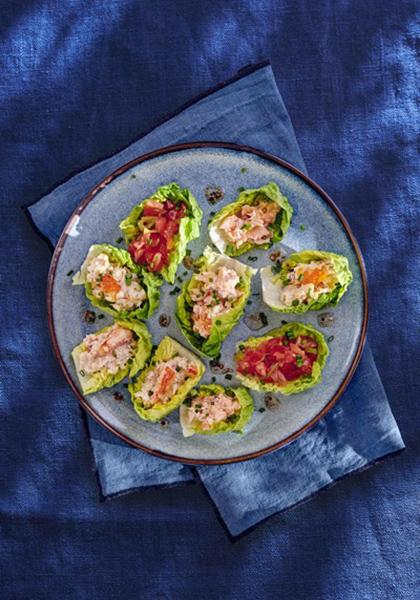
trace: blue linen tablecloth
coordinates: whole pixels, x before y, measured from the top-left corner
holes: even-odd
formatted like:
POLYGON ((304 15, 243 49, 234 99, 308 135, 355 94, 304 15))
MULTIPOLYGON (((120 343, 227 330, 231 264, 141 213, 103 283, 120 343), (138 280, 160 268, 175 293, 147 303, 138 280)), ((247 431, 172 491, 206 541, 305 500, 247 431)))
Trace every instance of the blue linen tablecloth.
POLYGON ((148 6, 130 1, 81 3, 9 3, 2 8, 0 60, 3 66, 0 94, 3 140, 0 167, 1 251, 8 259, 0 264, 2 309, 0 398, 1 408, 0 554, 3 598, 189 598, 362 598, 416 598, 418 590, 418 418, 418 333, 414 324, 419 321, 417 208, 419 191, 416 146, 416 56, 419 33, 415 2, 289 2, 169 2, 158 0, 148 6), (31 232, 19 208, 44 195, 58 181, 115 152, 177 106, 251 62, 271 54, 274 72, 289 110, 309 172, 330 192, 343 210, 361 244, 367 263, 372 301, 369 338, 380 373, 408 448, 401 456, 344 482, 296 509, 273 518, 233 545, 217 525, 202 487, 195 485, 159 490, 149 489, 98 504, 91 472, 89 450, 79 411, 53 358, 45 325, 45 280, 51 254, 31 232))
MULTIPOLYGON (((287 447, 250 463, 222 466, 200 466, 195 469, 147 455, 120 443, 116 438, 89 418, 88 426, 102 493, 106 497, 154 485, 168 485, 193 481, 196 471, 232 535, 238 535, 268 516, 295 505, 344 476, 404 447, 369 349, 365 349, 360 368, 339 404, 313 428, 287 447)), ((102 178, 138 155, 171 143, 202 140, 221 140, 239 142, 270 151, 304 170, 304 165, 289 117, 277 88, 270 65, 260 65, 246 69, 232 80, 193 102, 140 140, 130 145, 120 153, 75 176, 30 207, 28 211, 34 224, 51 243, 55 244, 68 218, 79 202, 102 178)))

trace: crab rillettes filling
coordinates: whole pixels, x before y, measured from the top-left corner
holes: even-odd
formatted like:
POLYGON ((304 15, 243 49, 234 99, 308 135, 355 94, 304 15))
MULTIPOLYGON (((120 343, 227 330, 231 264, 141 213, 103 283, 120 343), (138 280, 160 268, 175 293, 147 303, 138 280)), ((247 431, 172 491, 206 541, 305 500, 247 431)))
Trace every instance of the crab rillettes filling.
POLYGON ((136 345, 135 337, 131 330, 115 324, 104 332, 99 334, 91 334, 85 337, 83 341, 84 349, 79 356, 79 363, 80 371, 86 374, 92 374, 104 369, 111 374, 115 374, 121 369, 125 367, 134 356, 136 345))
POLYGON ((197 367, 192 360, 185 357, 177 356, 166 361, 162 361, 152 367, 147 374, 142 384, 141 389, 134 394, 136 399, 140 401, 145 408, 150 408, 157 404, 165 404, 175 395, 182 384, 190 378, 196 376, 198 372, 197 367))
POLYGON ((228 421, 241 410, 241 405, 234 395, 231 396, 225 393, 218 393, 216 394, 199 396, 193 399, 187 409, 187 422, 191 424, 195 424, 205 431, 211 430, 217 423, 228 421))
POLYGON ((119 311, 127 311, 136 309, 143 303, 146 298, 146 293, 140 284, 139 279, 136 274, 132 273, 127 267, 121 266, 111 261, 108 255, 103 252, 91 260, 87 267, 86 281, 91 284, 92 293, 97 299, 108 302, 113 308, 119 311))
POLYGON ((199 274, 194 277, 194 283, 198 284, 190 290, 190 297, 193 302, 192 313, 192 317, 193 331, 205 338, 210 336, 215 319, 230 310, 237 301, 243 294, 243 291, 240 289, 241 279, 235 270, 224 266, 220 266, 199 274))
POLYGON ((322 294, 329 293, 333 290, 337 282, 337 276, 332 262, 328 260, 322 261, 313 261, 309 263, 299 263, 288 271, 283 279, 282 276, 283 285, 280 289, 280 303, 285 306, 290 306, 317 300, 322 294))
POLYGON ((237 249, 249 242, 256 245, 262 245, 270 242, 274 232, 268 227, 274 223, 281 208, 276 203, 271 201, 260 200, 254 205, 244 204, 238 212, 225 218, 220 224, 219 228, 226 242, 232 245, 237 249))

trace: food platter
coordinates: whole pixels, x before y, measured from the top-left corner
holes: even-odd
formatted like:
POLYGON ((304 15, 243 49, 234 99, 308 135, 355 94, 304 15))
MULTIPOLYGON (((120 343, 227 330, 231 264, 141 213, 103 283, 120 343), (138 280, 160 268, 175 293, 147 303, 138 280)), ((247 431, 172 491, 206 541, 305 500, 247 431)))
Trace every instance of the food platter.
MULTIPOLYGON (((55 353, 70 385, 81 404, 97 421, 131 445, 161 457, 193 464, 220 464, 255 458, 289 443, 313 425, 332 408, 350 380, 361 356, 367 328, 367 285, 363 260, 356 241, 345 219, 328 195, 304 174, 278 158, 252 148, 219 142, 197 142, 163 148, 133 160, 105 178, 80 203, 64 229, 53 256, 48 281, 48 304, 49 324, 55 353), (200 384, 241 385, 235 374, 234 356, 238 342, 254 335, 264 336, 271 330, 296 320, 314 327, 323 333, 330 351, 320 383, 302 392, 288 396, 276 394, 268 399, 263 392, 251 391, 255 409, 242 434, 231 432, 215 435, 183 437, 177 411, 170 413, 162 422, 152 423, 139 418, 131 401, 126 382, 121 381, 114 387, 83 395, 70 353, 84 337, 112 323, 112 317, 94 308, 95 322, 87 323, 83 316, 92 308, 81 286, 72 285, 72 274, 79 269, 92 245, 106 243, 125 248, 118 225, 137 203, 172 181, 193 193, 203 213, 199 236, 187 245, 192 257, 200 257, 206 247, 212 247, 207 225, 216 212, 236 199, 241 190, 263 186, 274 181, 293 207, 291 224, 284 238, 267 250, 252 250, 235 258, 256 270, 269 266, 273 251, 289 254, 307 249, 324 250, 346 256, 354 279, 338 306, 297 315, 273 311, 262 301, 260 273, 252 277, 251 291, 244 314, 223 342, 220 356, 216 364, 200 354, 205 371, 200 384), (260 313, 264 315, 261 330, 253 331, 249 324, 260 313)), ((181 263, 174 284, 164 283, 160 288, 160 305, 146 321, 155 346, 168 335, 189 350, 196 351, 184 337, 175 317, 176 303, 183 284, 190 276, 181 263)))

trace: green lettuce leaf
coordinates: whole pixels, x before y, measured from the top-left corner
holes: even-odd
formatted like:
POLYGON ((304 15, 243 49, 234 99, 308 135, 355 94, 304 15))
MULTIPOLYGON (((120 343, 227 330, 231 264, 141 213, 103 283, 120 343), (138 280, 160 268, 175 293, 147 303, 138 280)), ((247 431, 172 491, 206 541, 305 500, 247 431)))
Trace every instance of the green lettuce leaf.
POLYGON ((227 312, 217 316, 213 323, 212 331, 208 338, 204 338, 193 331, 193 325, 191 317, 193 302, 190 294, 192 289, 198 285, 196 274, 184 283, 180 294, 177 298, 176 309, 176 318, 182 332, 191 345, 203 354, 211 358, 215 358, 220 354, 222 342, 227 336, 242 316, 251 290, 251 278, 257 271, 232 258, 214 252, 207 246, 203 255, 196 263, 200 273, 222 266, 234 269, 240 277, 240 289, 244 292, 235 305, 227 312))
MULTIPOLYGON (((167 200, 178 202, 182 201, 187 207, 187 213, 180 221, 179 231, 174 238, 175 243, 173 249, 170 254, 170 263, 159 273, 163 278, 170 283, 174 283, 177 269, 185 256, 186 252, 187 244, 200 236, 200 230, 202 215, 202 211, 193 195, 187 188, 181 189, 177 183, 172 183, 159 187, 152 197, 147 198, 133 208, 128 217, 120 223, 120 228, 128 245, 139 235, 138 222, 143 212, 144 204, 147 200, 151 200, 163 203, 167 200)), ((143 265, 142 269, 147 270, 143 265)))
POLYGON ((273 267, 265 267, 260 271, 262 284, 263 300, 272 310, 287 313, 301 314, 311 310, 319 310, 329 306, 335 306, 339 301, 346 291, 353 279, 349 266, 348 259, 344 256, 325 251, 313 250, 306 250, 291 254, 288 258, 282 261, 280 271, 273 267), (307 264, 314 261, 323 261, 327 260, 332 263, 337 280, 335 287, 331 292, 321 294, 318 298, 308 302, 299 302, 296 300, 294 306, 286 306, 280 303, 280 293, 287 283, 287 274, 289 269, 293 268, 299 264, 307 264))
MULTIPOLYGON (((79 357, 82 352, 87 349, 83 341, 73 349, 72 356, 81 388, 84 396, 98 391, 102 389, 111 387, 123 380, 127 376, 134 377, 144 366, 151 353, 152 347, 151 336, 145 324, 138 322, 115 320, 115 323, 121 326, 132 330, 135 334, 137 346, 134 357, 125 367, 120 369, 116 374, 110 374, 105 368, 93 374, 85 374, 80 368, 79 357)), ((94 333, 102 334, 112 326, 111 324, 94 333)))
POLYGON ((235 361, 239 360, 243 357, 243 353, 246 348, 256 348, 262 343, 272 338, 286 335, 296 337, 299 335, 306 335, 311 337, 317 342, 318 348, 317 360, 313 363, 311 375, 305 375, 294 381, 282 386, 270 383, 263 383, 256 377, 244 375, 236 371, 236 377, 247 387, 251 389, 263 392, 279 392, 284 395, 288 395, 301 392, 310 388, 321 381, 322 376, 322 372, 329 354, 329 349, 323 335, 316 329, 310 325, 298 322, 292 322, 268 332, 265 336, 259 337, 250 337, 246 341, 242 341, 237 344, 237 350, 234 357, 235 361))
POLYGON ((153 422, 157 422, 174 410, 180 405, 190 391, 199 381, 204 374, 205 368, 199 359, 192 353, 176 341, 168 336, 165 336, 160 343, 155 352, 148 366, 132 384, 128 387, 136 413, 143 419, 153 422), (188 379, 178 388, 178 392, 174 395, 170 401, 163 403, 157 403, 149 408, 145 407, 140 399, 135 396, 136 392, 139 392, 149 372, 159 367, 159 363, 165 362, 177 356, 179 356, 187 358, 194 363, 198 370, 197 375, 188 379))
POLYGON ((180 408, 180 418, 183 434, 186 437, 196 434, 213 435, 228 432, 232 432, 243 433, 244 428, 251 417, 254 409, 252 397, 246 389, 242 387, 232 388, 225 388, 216 384, 207 384, 199 387, 191 392, 180 408), (210 430, 203 430, 198 422, 189 423, 187 419, 188 407, 193 399, 200 397, 219 394, 220 393, 227 393, 228 395, 235 396, 241 406, 240 411, 234 415, 228 420, 215 423, 210 430))
POLYGON ((160 293, 159 288, 161 284, 160 279, 152 274, 141 270, 139 266, 135 264, 130 255, 126 250, 114 247, 109 244, 96 244, 91 246, 87 255, 80 269, 73 278, 73 285, 84 285, 86 296, 92 305, 111 315, 115 318, 128 319, 146 319, 151 316, 159 304, 160 293), (87 283, 87 269, 90 262, 101 253, 106 253, 109 257, 111 262, 127 268, 138 277, 140 285, 145 291, 147 296, 141 306, 133 310, 127 311, 128 310, 120 311, 115 308, 108 302, 93 295, 91 283, 87 283))
POLYGON ((271 182, 257 189, 247 189, 241 192, 236 200, 223 208, 215 215, 209 224, 209 234, 212 241, 219 251, 230 256, 239 256, 253 249, 261 249, 265 250, 271 247, 275 243, 280 241, 284 236, 289 228, 293 212, 293 209, 288 200, 280 191, 276 183, 271 182), (239 212, 243 205, 251 205, 256 204, 259 200, 272 201, 279 205, 281 209, 278 214, 275 222, 269 226, 273 233, 272 238, 268 244, 258 245, 251 242, 247 242, 236 248, 225 241, 219 226, 226 218, 239 212))

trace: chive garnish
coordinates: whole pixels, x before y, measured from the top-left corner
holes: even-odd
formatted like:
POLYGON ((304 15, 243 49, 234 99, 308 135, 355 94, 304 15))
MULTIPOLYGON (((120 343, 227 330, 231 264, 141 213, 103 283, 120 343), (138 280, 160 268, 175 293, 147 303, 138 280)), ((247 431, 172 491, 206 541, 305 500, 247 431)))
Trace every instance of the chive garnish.
POLYGON ((75 270, 70 270, 67 274, 68 277, 72 275, 73 275, 74 271, 75 270))
POLYGON ((248 169, 246 167, 242 167, 240 170, 241 173, 247 173, 248 169))
POLYGON ((123 237, 119 237, 116 241, 117 244, 119 244, 123 241, 123 237))

